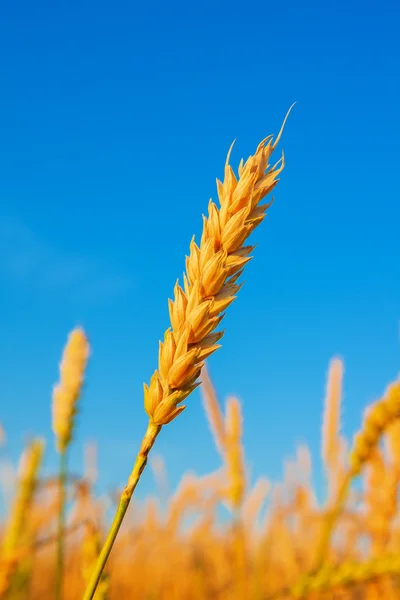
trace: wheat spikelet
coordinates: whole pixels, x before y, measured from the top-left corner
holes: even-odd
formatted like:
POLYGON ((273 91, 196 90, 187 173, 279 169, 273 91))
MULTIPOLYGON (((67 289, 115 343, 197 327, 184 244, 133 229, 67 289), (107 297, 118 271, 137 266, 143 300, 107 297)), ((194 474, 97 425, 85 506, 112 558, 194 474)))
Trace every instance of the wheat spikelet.
POLYGON ((239 166, 238 180, 229 164, 230 150, 226 161, 224 182, 217 181, 220 208, 210 200, 208 208, 208 217, 203 217, 203 230, 199 246, 192 238, 189 255, 186 260, 186 272, 183 279, 183 289, 177 282, 174 289, 174 300, 169 301, 171 327, 165 332, 164 341, 160 342, 158 370, 154 372, 149 385, 144 384, 144 407, 153 424, 159 426, 169 423, 183 411, 185 406, 180 404, 199 384, 198 379, 205 360, 218 348, 223 331, 215 332, 224 315, 224 311, 233 301, 241 286, 237 282, 245 265, 249 261, 253 247, 244 245, 251 232, 261 223, 270 204, 260 205, 261 200, 272 191, 284 166, 283 158, 270 168, 269 160, 280 138, 281 131, 274 143, 271 136, 260 143, 255 154, 239 166))
POLYGON ((71 441, 74 423, 74 419, 77 409, 77 402, 82 388, 85 371, 89 355, 89 345, 84 331, 80 328, 76 328, 70 334, 65 348, 60 366, 60 381, 53 391, 53 403, 52 407, 53 417, 53 429, 55 436, 58 451, 63 454, 71 441))
POLYGON ((12 578, 18 565, 18 558, 23 536, 26 528, 27 518, 31 506, 37 483, 38 472, 42 459, 45 445, 43 439, 35 439, 23 453, 20 463, 16 494, 11 510, 11 512, 2 543, 2 551, 0 563, 0 599, 6 593, 11 583, 12 578))

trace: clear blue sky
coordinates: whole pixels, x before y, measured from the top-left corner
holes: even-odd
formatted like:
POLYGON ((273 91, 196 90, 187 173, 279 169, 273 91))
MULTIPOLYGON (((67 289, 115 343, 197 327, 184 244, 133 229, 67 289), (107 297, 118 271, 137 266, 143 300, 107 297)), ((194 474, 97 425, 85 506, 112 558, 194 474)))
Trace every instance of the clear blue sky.
MULTIPOLYGON (((81 323, 90 337, 93 352, 71 457, 71 468, 79 471, 84 439, 100 442, 100 489, 124 484, 147 421, 142 406, 142 382, 148 380, 156 365, 159 339, 168 325, 167 299, 182 271, 191 236, 199 233, 209 197, 216 198, 215 177, 221 177, 227 149, 234 138, 233 165, 253 152, 261 138, 278 130, 289 106, 296 101, 281 142, 287 161, 269 216, 252 238, 259 245, 245 275, 246 284, 225 318, 226 333, 221 350, 210 360, 210 370, 222 399, 234 392, 244 403, 246 457, 253 473, 280 477, 283 458, 292 455, 297 442, 307 441, 318 456, 322 404, 328 360, 337 353, 346 360, 344 430, 349 436, 358 426, 365 405, 377 397, 400 370, 400 234, 399 7, 397 2, 251 2, 90 2, 15 2, 3 4, 0 28, 0 419, 7 430, 10 456, 17 458, 27 434, 42 434, 48 438, 47 471, 55 467, 50 415, 51 388, 58 378, 58 362, 69 330, 81 323)), ((164 454, 173 485, 188 468, 203 474, 219 465, 198 395, 194 394, 184 415, 163 431, 155 452, 164 454)), ((139 496, 154 488, 150 471, 139 488, 139 496)))

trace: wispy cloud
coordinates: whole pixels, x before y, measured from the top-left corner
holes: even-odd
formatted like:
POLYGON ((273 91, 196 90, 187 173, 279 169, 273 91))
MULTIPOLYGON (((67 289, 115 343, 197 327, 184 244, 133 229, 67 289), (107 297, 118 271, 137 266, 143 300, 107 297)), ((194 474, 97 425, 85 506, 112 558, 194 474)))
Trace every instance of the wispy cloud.
POLYGON ((27 286, 33 286, 46 292, 67 292, 73 296, 79 292, 80 296, 88 300, 101 297, 114 297, 128 290, 131 286, 132 282, 130 277, 91 257, 62 252, 42 239, 29 227, 17 219, 0 217, 0 276, 14 282, 27 286))

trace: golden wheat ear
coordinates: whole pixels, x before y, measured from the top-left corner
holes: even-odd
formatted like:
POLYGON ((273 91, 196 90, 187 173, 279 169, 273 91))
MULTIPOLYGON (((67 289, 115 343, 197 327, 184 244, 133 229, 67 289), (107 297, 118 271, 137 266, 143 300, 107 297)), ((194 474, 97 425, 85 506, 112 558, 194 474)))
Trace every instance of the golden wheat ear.
POLYGON ((58 451, 61 453, 66 450, 72 438, 75 415, 77 411, 77 404, 82 388, 85 371, 90 351, 88 341, 85 332, 80 328, 76 328, 70 334, 67 341, 60 366, 60 381, 53 391, 53 403, 52 407, 53 427, 58 451))
POLYGON ((208 206, 208 216, 203 218, 203 230, 199 245, 192 238, 189 255, 186 259, 186 271, 183 278, 183 288, 177 282, 174 289, 174 299, 169 301, 170 327, 165 331, 164 340, 160 342, 158 370, 154 372, 149 384, 144 384, 144 407, 153 425, 162 426, 172 421, 186 408, 182 403, 199 384, 199 378, 205 360, 220 347, 219 343, 224 331, 215 331, 221 322, 228 307, 234 300, 241 287, 238 280, 255 246, 246 245, 246 241, 254 229, 262 222, 271 203, 261 204, 262 200, 273 190, 278 181, 278 177, 284 166, 283 156, 271 167, 269 162, 282 133, 284 125, 291 109, 290 108, 277 138, 274 143, 271 136, 263 140, 257 148, 256 153, 245 162, 240 161, 238 179, 229 164, 232 145, 228 153, 223 182, 217 181, 219 208, 211 199, 208 206))

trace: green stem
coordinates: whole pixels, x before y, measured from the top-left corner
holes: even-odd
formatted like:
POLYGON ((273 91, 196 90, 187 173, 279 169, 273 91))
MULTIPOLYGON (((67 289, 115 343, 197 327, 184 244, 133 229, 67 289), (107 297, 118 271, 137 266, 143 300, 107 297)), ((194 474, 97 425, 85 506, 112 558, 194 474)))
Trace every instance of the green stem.
POLYGON ((56 589, 55 600, 62 600, 63 569, 64 559, 64 540, 65 518, 66 483, 67 475, 67 453, 65 449, 60 453, 59 472, 59 500, 58 521, 57 544, 57 558, 56 581, 56 589))
POLYGON ((128 481, 127 485, 122 493, 114 519, 102 549, 98 558, 89 582, 82 600, 92 600, 109 556, 115 541, 125 515, 134 491, 147 462, 148 455, 158 435, 161 430, 161 426, 156 425, 149 423, 146 433, 144 437, 132 471, 128 481))

